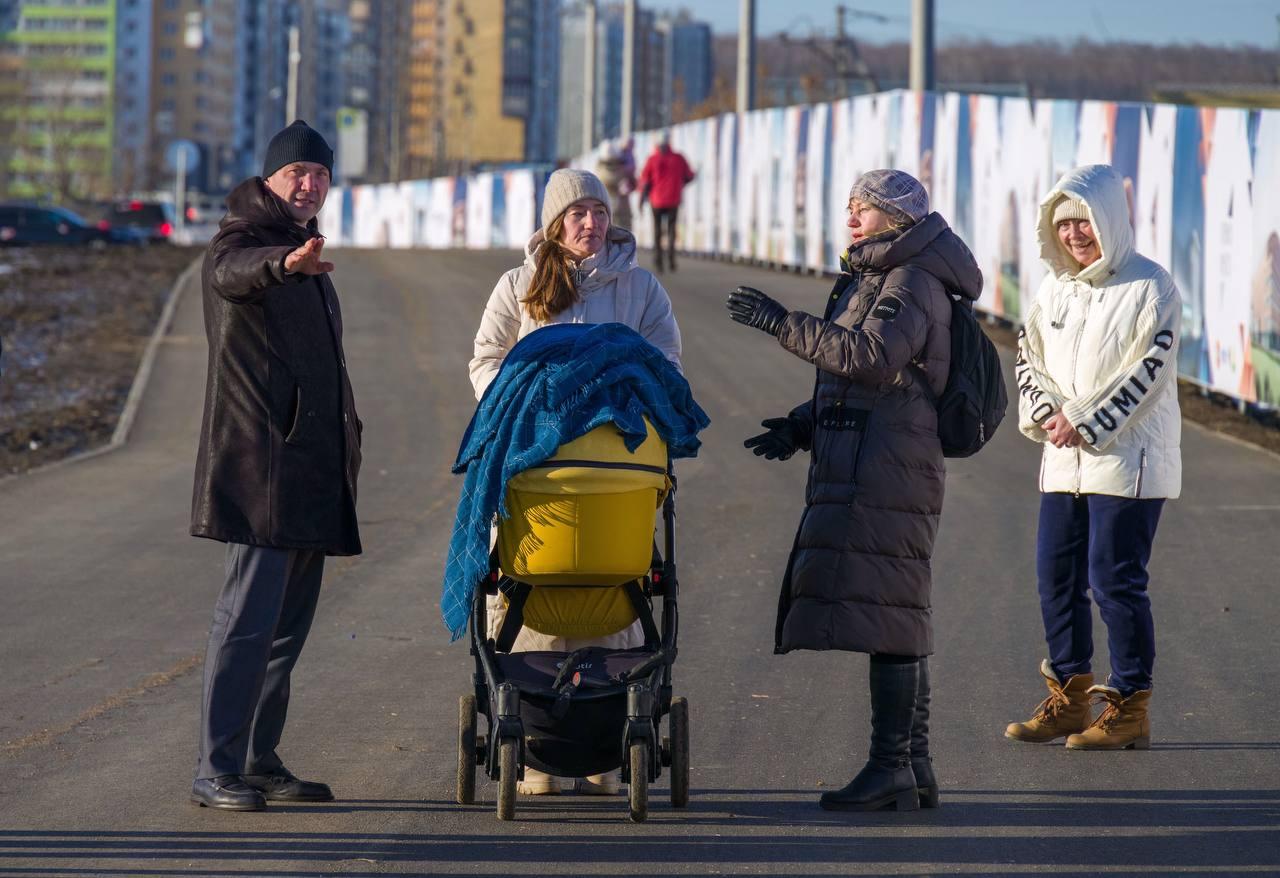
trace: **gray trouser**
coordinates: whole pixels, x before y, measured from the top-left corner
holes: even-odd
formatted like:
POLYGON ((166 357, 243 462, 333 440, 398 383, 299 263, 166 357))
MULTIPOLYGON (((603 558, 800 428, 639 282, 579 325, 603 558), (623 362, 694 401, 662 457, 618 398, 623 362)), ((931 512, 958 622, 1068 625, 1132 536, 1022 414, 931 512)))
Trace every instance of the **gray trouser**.
POLYGON ((290 675, 311 627, 320 589, 324 560, 324 552, 257 547, 231 543, 227 547, 225 583, 215 606, 204 669, 200 752, 196 775, 198 779, 233 774, 266 774, 282 767, 275 751, 281 736, 288 708, 290 675))

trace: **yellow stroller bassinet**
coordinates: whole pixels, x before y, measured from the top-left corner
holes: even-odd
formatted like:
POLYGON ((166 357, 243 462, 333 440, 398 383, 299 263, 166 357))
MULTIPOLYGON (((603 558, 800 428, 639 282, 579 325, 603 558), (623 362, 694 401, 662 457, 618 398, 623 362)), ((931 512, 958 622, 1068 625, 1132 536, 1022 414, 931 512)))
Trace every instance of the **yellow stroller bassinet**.
POLYGON ((507 485, 506 502, 510 517, 499 523, 497 544, 499 568, 506 577, 530 587, 521 608, 522 624, 542 634, 571 638, 590 638, 613 634, 631 625, 638 617, 626 585, 644 577, 652 566, 655 516, 668 489, 666 444, 646 420, 650 434, 634 453, 627 451, 622 435, 608 423, 562 446, 548 461, 514 476, 507 485))
POLYGON ((516 782, 526 765, 552 774, 584 776, 620 768, 629 787, 631 819, 646 819, 648 783, 658 778, 664 765, 671 766, 671 803, 681 808, 688 799, 688 716, 686 699, 672 697, 671 670, 676 654, 677 596, 674 556, 674 481, 665 444, 647 418, 648 436, 635 452, 628 451, 616 426, 607 423, 560 447, 550 459, 513 477, 506 486, 507 518, 500 521, 489 575, 474 594, 471 622, 472 652, 476 659, 475 693, 461 698, 457 799, 461 804, 474 802, 476 765, 498 782, 498 817, 507 820, 514 816, 516 782), (566 639, 596 638, 622 631, 640 619, 645 646, 631 649, 584 648, 570 652, 510 652, 522 627, 566 639), (485 595, 501 594, 508 612, 493 637, 489 635, 485 595), (655 521, 658 509, 663 511, 664 552, 656 550, 655 521), (654 597, 662 597, 661 631, 653 613, 654 597), (489 736, 478 735, 478 712, 487 718, 489 736), (662 718, 669 715, 670 737, 658 737, 662 718))

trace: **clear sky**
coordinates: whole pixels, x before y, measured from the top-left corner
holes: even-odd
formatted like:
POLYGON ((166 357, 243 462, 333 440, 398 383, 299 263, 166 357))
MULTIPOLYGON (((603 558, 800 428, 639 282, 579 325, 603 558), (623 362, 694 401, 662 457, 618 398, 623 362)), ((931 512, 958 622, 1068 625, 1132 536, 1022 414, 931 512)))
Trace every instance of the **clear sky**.
MULTIPOLYGON (((1013 42, 1036 38, 1127 40, 1153 43, 1196 42, 1276 47, 1280 3, 1261 0, 1023 0, 935 0, 938 41, 960 38, 1013 42)), ((784 30, 798 37, 834 32, 837 3, 832 0, 756 0, 758 35, 770 35, 784 30)), ((886 22, 851 13, 847 27, 855 38, 874 43, 909 39, 910 0, 853 0, 844 6, 890 19, 886 22)), ((640 0, 641 6, 656 10, 686 8, 698 18, 710 22, 716 33, 737 33, 740 0, 640 0)))

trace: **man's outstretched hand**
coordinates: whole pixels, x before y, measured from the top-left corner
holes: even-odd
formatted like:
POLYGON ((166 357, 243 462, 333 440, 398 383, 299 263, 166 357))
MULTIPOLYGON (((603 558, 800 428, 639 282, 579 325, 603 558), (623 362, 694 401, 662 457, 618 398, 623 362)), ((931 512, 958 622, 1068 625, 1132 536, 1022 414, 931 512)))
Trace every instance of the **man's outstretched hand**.
POLYGON ((335 266, 332 262, 324 261, 321 257, 324 241, 322 237, 313 237, 285 257, 284 267, 287 272, 299 274, 317 275, 333 271, 335 266))

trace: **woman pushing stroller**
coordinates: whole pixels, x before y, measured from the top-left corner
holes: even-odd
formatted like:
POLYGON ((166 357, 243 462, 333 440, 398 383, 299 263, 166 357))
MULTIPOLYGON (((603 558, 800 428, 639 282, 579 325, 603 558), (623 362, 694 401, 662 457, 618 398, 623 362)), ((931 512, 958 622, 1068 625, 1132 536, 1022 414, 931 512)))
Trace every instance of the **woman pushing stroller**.
POLYGON ((872 739, 867 763, 846 787, 822 794, 819 805, 830 810, 913 809, 938 806, 938 786, 929 756, 930 683, 928 657, 933 650, 930 561, 943 501, 945 471, 933 401, 946 387, 950 361, 951 294, 977 300, 983 280, 973 255, 940 215, 930 212, 928 194, 918 180, 899 170, 875 170, 862 175, 851 188, 848 205, 851 242, 822 317, 790 310, 758 290, 739 286, 728 299, 732 319, 771 334, 785 350, 818 367, 813 395, 785 416, 764 420, 766 432, 746 440, 746 446, 769 459, 785 459, 800 450, 811 451, 805 506, 781 588, 775 642, 777 654, 799 649, 869 652, 872 739))
MULTIPOLYGON (((547 182, 541 215, 542 225, 527 243, 525 263, 502 275, 487 304, 475 340, 469 374, 478 400, 497 375, 505 358, 520 339, 545 325, 565 323, 621 323, 635 330, 679 369, 682 341, 669 296, 654 276, 636 264, 636 240, 629 230, 611 224, 610 197, 604 185, 593 173, 565 168, 554 172, 547 182)), ((596 638, 567 638, 543 634, 526 627, 520 631, 511 652, 547 651, 568 652, 591 645, 623 650, 644 644, 643 633, 639 621, 614 634, 596 638)), ((527 767, 518 791, 531 795, 559 793, 560 779, 527 767)), ((574 787, 583 794, 612 795, 619 791, 618 771, 577 779, 574 787)), ((500 629, 506 612, 500 598, 491 598, 487 609, 491 633, 500 629)))

